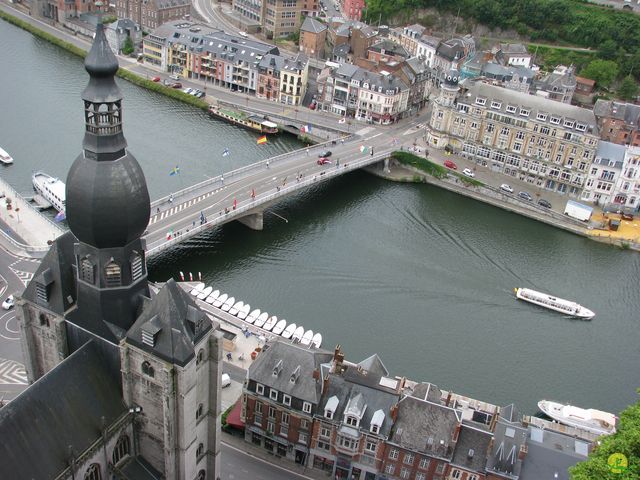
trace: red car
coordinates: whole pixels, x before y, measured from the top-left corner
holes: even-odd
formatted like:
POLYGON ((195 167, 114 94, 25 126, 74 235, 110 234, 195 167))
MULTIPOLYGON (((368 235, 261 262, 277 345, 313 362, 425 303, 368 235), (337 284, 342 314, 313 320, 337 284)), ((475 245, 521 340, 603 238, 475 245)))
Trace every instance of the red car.
POLYGON ((161 78, 158 76, 154 77, 152 79, 153 82, 160 82, 161 78))
POLYGON ((444 166, 451 169, 456 170, 457 170, 458 167, 457 166, 453 161, 449 160, 445 160, 444 162, 444 166))
POLYGON ((322 157, 318 159, 317 162, 318 165, 330 164, 331 163, 329 159, 325 157, 322 157))

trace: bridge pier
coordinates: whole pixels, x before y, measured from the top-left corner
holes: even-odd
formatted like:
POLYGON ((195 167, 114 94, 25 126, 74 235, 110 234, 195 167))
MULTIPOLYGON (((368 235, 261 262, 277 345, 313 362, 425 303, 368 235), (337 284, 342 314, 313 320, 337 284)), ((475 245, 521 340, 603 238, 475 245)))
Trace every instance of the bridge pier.
POLYGON ((237 221, 241 223, 249 228, 253 230, 259 231, 263 231, 263 212, 256 213, 250 214, 237 219, 237 221))
POLYGON ((383 171, 386 173, 390 173, 389 162, 389 157, 386 157, 384 160, 383 171))

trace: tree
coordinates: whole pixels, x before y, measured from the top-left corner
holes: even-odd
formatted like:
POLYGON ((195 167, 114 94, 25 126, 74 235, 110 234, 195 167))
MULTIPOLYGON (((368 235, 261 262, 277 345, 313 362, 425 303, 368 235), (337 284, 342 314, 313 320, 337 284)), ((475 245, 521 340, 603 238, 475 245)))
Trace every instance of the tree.
POLYGON ((581 76, 595 80, 600 87, 608 87, 617 76, 618 74, 618 65, 613 61, 597 59, 590 62, 581 72, 581 76))
POLYGON ((617 431, 614 435, 600 437, 599 443, 586 460, 570 468, 570 475, 572 480, 632 480, 640 478, 640 401, 628 407, 621 414, 617 431), (617 468, 614 461, 616 457, 620 458, 621 453, 627 461, 627 468, 617 468))
POLYGON ((134 52, 134 46, 130 36, 127 36, 127 37, 122 48, 122 53, 126 55, 129 55, 134 52))
POLYGON ((617 43, 613 39, 608 39, 602 43, 598 51, 598 56, 603 59, 608 60, 614 60, 616 57, 618 49, 617 43))
POLYGON ((617 92, 620 98, 627 100, 633 100, 638 94, 638 86, 636 82, 632 76, 628 74, 623 80, 617 92))

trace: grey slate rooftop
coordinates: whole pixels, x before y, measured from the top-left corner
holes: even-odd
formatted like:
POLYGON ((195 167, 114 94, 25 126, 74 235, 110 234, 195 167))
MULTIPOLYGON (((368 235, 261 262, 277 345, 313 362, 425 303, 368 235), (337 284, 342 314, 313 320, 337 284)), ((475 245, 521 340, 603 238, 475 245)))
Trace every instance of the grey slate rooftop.
POLYGON ((626 151, 625 146, 601 140, 598 143, 598 147, 596 153, 595 158, 593 163, 600 164, 606 166, 611 166, 615 168, 622 168, 626 151), (610 165, 610 161, 614 163, 614 165, 610 165))
POLYGON ((303 32, 320 33, 328 29, 326 24, 315 19, 311 17, 306 17, 300 29, 303 32))
POLYGON ((492 437, 491 433, 485 430, 478 429, 463 423, 451 462, 452 466, 458 466, 476 472, 480 472, 484 471, 492 437))
POLYGON ((595 104, 594 111, 596 117, 608 117, 624 121, 628 125, 635 126, 636 129, 640 127, 640 105, 598 99, 595 104))
POLYGON ((568 468, 586 459, 588 454, 588 444, 569 436, 547 430, 543 430, 535 427, 529 427, 529 433, 530 437, 527 442, 528 451, 521 470, 519 480, 531 480, 548 479, 569 480, 568 468))
POLYGON ((54 478, 69 465, 69 445, 77 455, 99 439, 103 425, 112 425, 120 416, 129 413, 122 400, 119 379, 110 374, 97 345, 90 341, 37 381, 11 402, 0 410, 0 430, 4 436, 0 446, 0 463, 4 472, 21 472, 22 478, 39 479, 54 478))

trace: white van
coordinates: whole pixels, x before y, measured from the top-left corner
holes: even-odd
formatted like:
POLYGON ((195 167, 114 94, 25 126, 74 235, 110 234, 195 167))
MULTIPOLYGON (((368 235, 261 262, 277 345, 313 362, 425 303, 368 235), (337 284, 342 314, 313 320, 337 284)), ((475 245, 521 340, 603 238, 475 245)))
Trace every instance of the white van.
POLYGON ((221 376, 221 388, 223 388, 227 387, 231 385, 231 379, 229 375, 225 373, 224 372, 221 376))
POLYGON ((247 38, 248 36, 248 34, 247 33, 243 31, 240 31, 239 30, 238 35, 244 38, 247 38))

